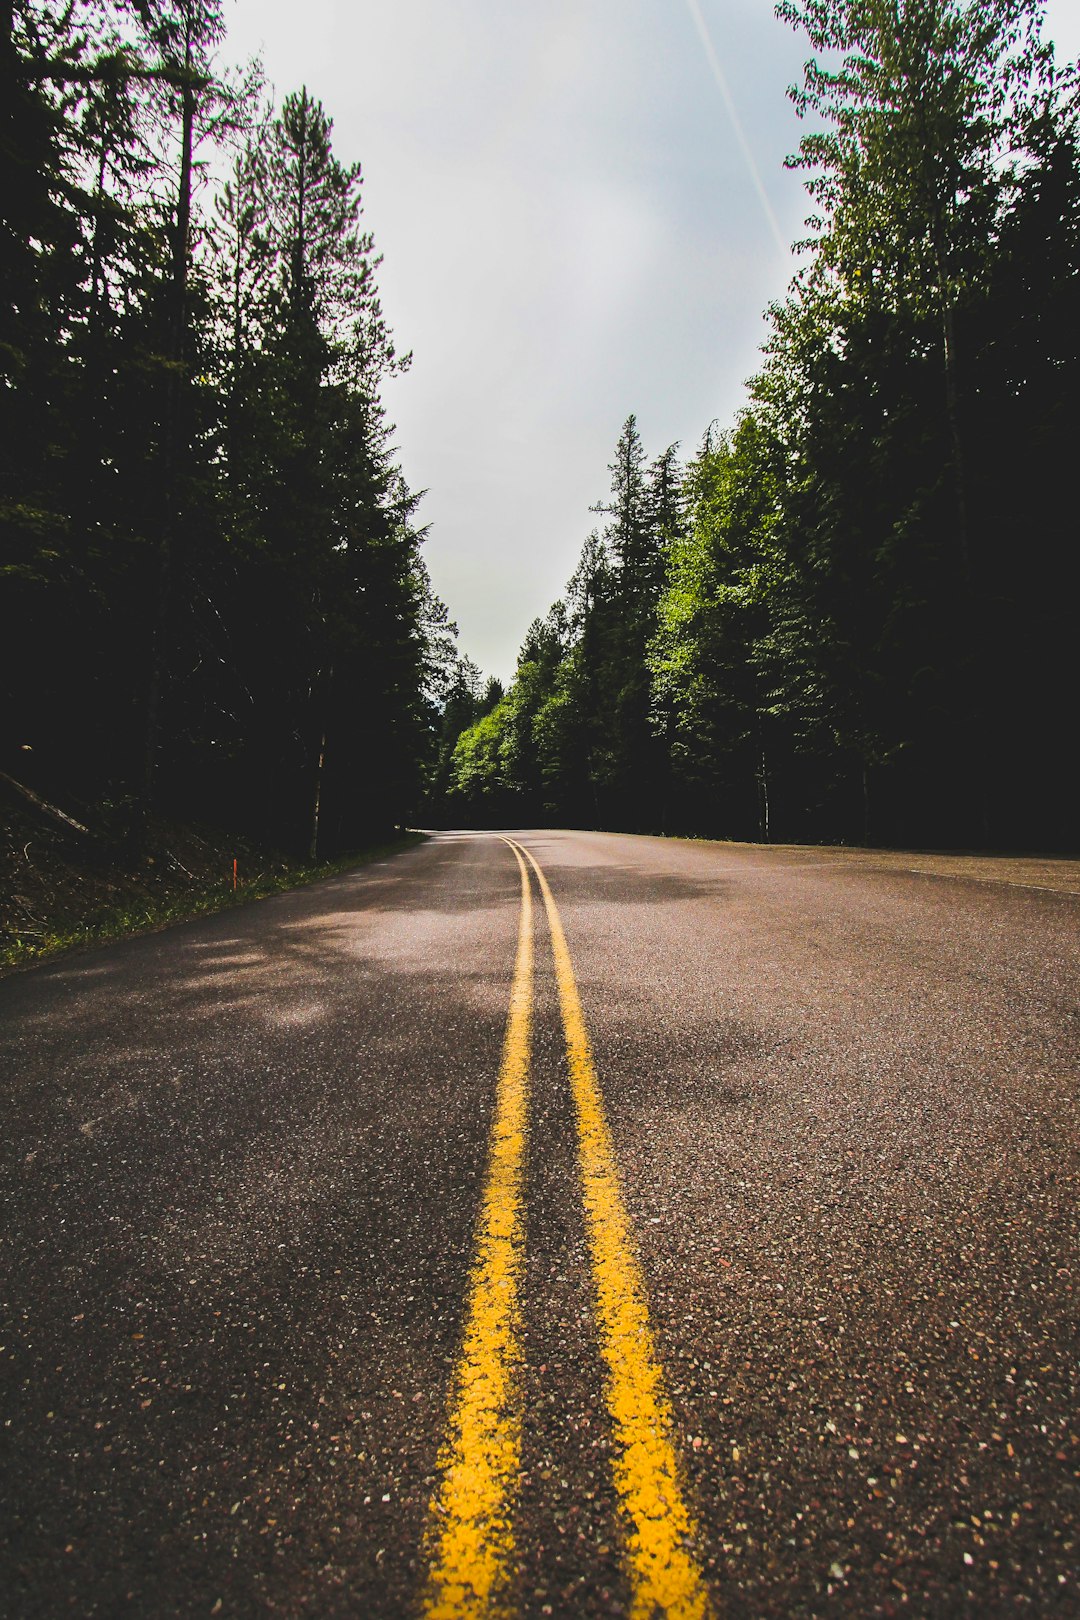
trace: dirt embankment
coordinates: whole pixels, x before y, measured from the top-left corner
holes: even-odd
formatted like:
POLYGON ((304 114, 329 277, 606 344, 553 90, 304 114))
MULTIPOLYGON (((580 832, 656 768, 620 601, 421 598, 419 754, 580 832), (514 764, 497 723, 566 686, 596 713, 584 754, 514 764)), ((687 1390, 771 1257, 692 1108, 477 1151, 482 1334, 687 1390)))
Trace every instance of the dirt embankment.
POLYGON ((10 777, 0 774, 0 974, 66 950, 156 927, 299 884, 363 858, 364 852, 335 863, 301 864, 221 830, 153 818, 137 855, 131 852, 130 841, 115 837, 90 806, 56 805, 10 777))

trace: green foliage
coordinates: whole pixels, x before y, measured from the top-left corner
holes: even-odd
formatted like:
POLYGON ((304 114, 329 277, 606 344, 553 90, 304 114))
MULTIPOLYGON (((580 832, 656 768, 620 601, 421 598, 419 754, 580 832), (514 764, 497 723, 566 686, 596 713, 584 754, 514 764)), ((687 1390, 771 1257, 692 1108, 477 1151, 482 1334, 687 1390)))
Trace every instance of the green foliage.
POLYGON ((673 447, 649 467, 633 415, 623 426, 610 467, 610 499, 592 508, 607 518, 604 531, 589 535, 564 599, 527 630, 511 689, 493 711, 464 730, 455 748, 447 781, 447 810, 483 819, 538 817, 648 826, 660 816, 667 755, 651 724, 646 649, 654 630, 666 549, 681 525, 680 480, 673 447))
POLYGON ((772 317, 763 367, 731 432, 710 433, 681 476, 669 450, 649 466, 632 416, 616 444, 603 532, 590 535, 563 603, 527 633, 514 684, 494 716, 465 732, 455 756, 452 789, 460 805, 511 820, 542 814, 617 827, 661 827, 738 837, 1063 846, 1075 840, 1063 728, 1078 699, 1070 610, 1075 597, 1070 436, 1080 375, 1080 193, 1076 71, 1059 72, 1039 38, 1041 5, 1030 0, 808 0, 779 7, 819 53, 794 101, 819 124, 792 163, 806 170, 815 209, 809 261, 772 317))
POLYGON ((241 827, 301 854, 350 846, 403 818, 425 790, 429 813, 458 820, 553 820, 758 837, 1070 843, 1064 718, 1076 707, 1072 466, 1080 366, 1080 173, 1077 75, 1040 42, 1040 0, 788 0, 779 9, 817 53, 793 99, 815 124, 791 162, 806 172, 814 211, 806 265, 777 307, 746 411, 680 469, 674 445, 650 461, 633 415, 617 435, 606 494, 563 599, 528 630, 508 692, 463 659, 423 566, 415 501, 397 469, 380 397, 384 380, 404 369, 378 301, 378 253, 363 220, 361 170, 335 155, 331 119, 305 87, 268 109, 253 71, 226 79, 215 66, 223 25, 218 0, 176 0, 134 9, 118 0, 18 0, 0 37, 5 185, 0 212, 0 561, 4 699, 39 786, 71 800, 128 803, 134 840, 151 804, 241 827))

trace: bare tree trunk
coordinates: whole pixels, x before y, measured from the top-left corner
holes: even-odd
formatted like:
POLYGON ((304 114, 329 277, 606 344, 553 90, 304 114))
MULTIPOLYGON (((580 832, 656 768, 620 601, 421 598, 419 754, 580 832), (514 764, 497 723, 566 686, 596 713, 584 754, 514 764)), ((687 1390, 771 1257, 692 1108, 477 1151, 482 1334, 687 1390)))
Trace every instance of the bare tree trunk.
POLYGON ((320 737, 320 743, 316 770, 312 814, 311 834, 309 846, 309 859, 314 863, 318 857, 319 831, 321 796, 326 744, 326 734, 324 730, 320 737))

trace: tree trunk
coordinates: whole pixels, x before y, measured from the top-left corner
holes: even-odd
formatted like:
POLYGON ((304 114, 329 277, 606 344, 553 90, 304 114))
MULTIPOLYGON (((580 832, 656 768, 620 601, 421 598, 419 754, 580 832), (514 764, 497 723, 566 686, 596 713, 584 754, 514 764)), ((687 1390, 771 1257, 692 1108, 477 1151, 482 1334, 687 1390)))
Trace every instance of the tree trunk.
POLYGON ((306 263, 306 201, 308 126, 307 110, 308 104, 306 86, 302 90, 302 135, 298 159, 297 194, 297 234, 294 246, 293 279, 292 291, 295 310, 299 311, 302 305, 306 263))
POLYGON ((971 563, 966 461, 962 424, 962 408, 956 348, 954 312, 942 280, 940 284, 942 340, 945 379, 946 411, 951 447, 961 594, 960 616, 960 695, 961 721, 969 742, 968 757, 974 792, 974 809, 983 843, 989 843, 989 811, 987 727, 979 687, 981 644, 978 613, 971 563))
POLYGON ((313 863, 318 859, 319 827, 322 784, 326 745, 326 735, 325 730, 321 733, 316 769, 312 810, 311 835, 309 845, 309 858, 313 863))
POLYGON ((13 107, 13 101, 8 97, 13 94, 17 78, 14 42, 14 0, 0 0, 0 83, 5 93, 4 107, 10 117, 13 107))
POLYGON ((99 343, 101 290, 103 277, 102 230, 102 219, 109 148, 107 127, 103 116, 95 190, 95 213, 91 252, 90 341, 91 350, 96 352, 99 343))
POLYGON ((769 788, 766 754, 763 743, 761 744, 758 776, 759 798, 759 830, 762 842, 768 844, 771 840, 769 788))
POLYGON ((171 625, 179 496, 177 472, 182 381, 181 372, 186 350, 191 203, 196 97, 192 71, 194 21, 189 7, 186 16, 184 71, 181 92, 181 160, 171 266, 167 356, 169 364, 165 390, 161 454, 162 480, 156 624, 146 700, 143 785, 143 821, 151 808, 160 750, 162 700, 169 674, 169 641, 171 625))

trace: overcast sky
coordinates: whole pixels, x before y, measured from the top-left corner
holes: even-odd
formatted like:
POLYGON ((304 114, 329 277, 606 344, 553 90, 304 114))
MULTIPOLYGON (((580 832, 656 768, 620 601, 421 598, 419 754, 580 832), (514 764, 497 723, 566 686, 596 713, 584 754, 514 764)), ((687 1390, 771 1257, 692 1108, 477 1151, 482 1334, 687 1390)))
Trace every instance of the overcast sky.
MULTIPOLYGON (((386 390, 402 465, 411 487, 427 489, 420 517, 432 526, 425 554, 436 587, 460 627, 460 646, 487 672, 509 678, 524 631, 560 595, 594 519, 587 509, 606 494, 614 444, 626 415, 635 412, 650 457, 677 440, 691 454, 712 419, 732 420, 764 335, 763 310, 786 288, 794 263, 785 246, 800 234, 806 204, 799 177, 782 168, 801 131, 785 89, 801 76, 805 42, 775 19, 770 0, 304 0, 238 0, 229 8, 231 56, 259 54, 279 97, 305 83, 334 120, 336 154, 363 163, 366 222, 385 258, 379 277, 383 303, 400 348, 414 350, 413 369, 386 390)), ((1080 52, 1078 0, 1052 0, 1047 13, 1060 58, 1080 52)))

